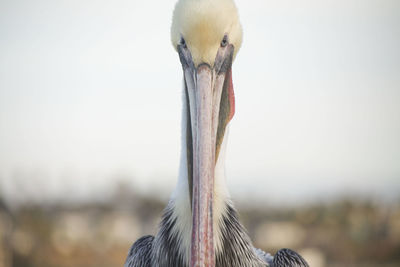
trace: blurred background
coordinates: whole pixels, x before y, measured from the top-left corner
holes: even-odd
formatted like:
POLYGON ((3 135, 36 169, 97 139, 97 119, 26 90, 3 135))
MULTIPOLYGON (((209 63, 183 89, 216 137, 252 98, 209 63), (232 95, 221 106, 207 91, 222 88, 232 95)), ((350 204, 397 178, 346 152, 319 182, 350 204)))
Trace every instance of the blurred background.
MULTIPOLYGON (((161 214, 177 179, 180 145, 181 88, 182 76, 179 59, 170 42, 169 29, 175 0, 153 1, 119 0, 114 1, 96 0, 0 0, 0 267, 101 266, 122 266, 131 243, 142 235, 156 233, 161 214)), ((244 32, 244 41, 233 67, 237 112, 231 124, 227 158, 228 186, 242 219, 256 246, 272 253, 285 246, 300 251, 313 267, 350 266, 400 266, 400 2, 396 0, 280 0, 236 0, 244 32)))

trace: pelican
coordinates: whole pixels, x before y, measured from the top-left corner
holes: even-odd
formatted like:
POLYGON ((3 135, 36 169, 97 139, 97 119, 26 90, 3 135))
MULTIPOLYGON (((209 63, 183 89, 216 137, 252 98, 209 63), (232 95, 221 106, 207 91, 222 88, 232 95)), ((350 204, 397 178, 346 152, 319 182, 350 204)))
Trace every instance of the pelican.
POLYGON ((309 265, 300 255, 290 249, 281 249, 273 256, 253 247, 252 243, 239 219, 227 189, 225 175, 225 155, 229 125, 235 111, 235 105, 232 78, 232 63, 241 46, 242 38, 242 30, 234 0, 178 0, 174 10, 171 29, 171 38, 173 46, 178 53, 183 71, 183 99, 181 156, 178 183, 163 214, 158 233, 154 236, 144 236, 133 244, 126 259, 125 267, 176 267, 180 266, 255 267, 261 266, 286 267, 295 266, 304 267, 309 265))

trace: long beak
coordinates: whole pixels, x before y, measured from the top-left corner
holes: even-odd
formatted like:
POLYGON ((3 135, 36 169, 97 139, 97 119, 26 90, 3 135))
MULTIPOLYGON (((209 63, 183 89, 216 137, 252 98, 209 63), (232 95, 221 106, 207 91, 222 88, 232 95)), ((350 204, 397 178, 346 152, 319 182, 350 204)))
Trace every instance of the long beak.
POLYGON ((214 240, 213 229, 213 211, 214 177, 216 160, 218 156, 219 147, 222 141, 226 125, 231 118, 232 106, 229 92, 233 92, 231 80, 231 66, 232 62, 233 46, 218 52, 213 68, 207 64, 204 63, 195 68, 193 64, 183 64, 186 63, 192 63, 190 58, 187 53, 182 64, 183 65, 187 97, 190 115, 190 122, 188 136, 188 151, 189 173, 189 181, 192 203, 192 231, 191 254, 191 266, 215 266, 214 240))
POLYGON ((215 266, 214 258, 213 231, 213 195, 215 151, 215 123, 216 119, 215 114, 218 114, 219 104, 216 104, 213 98, 214 94, 212 86, 213 80, 212 69, 206 65, 201 65, 197 70, 197 76, 195 88, 188 88, 192 128, 193 148, 193 163, 192 208, 193 213, 191 259, 192 266, 215 266))

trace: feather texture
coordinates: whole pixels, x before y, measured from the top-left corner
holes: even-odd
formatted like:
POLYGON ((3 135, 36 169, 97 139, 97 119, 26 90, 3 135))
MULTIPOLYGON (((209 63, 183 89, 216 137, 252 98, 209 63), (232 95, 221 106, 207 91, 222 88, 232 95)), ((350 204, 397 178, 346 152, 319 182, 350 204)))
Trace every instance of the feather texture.
MULTIPOLYGON (((134 243, 129 253, 124 267, 150 266, 159 267, 184 267, 189 266, 188 255, 183 255, 181 251, 191 251, 189 250, 182 250, 182 244, 179 238, 186 233, 176 231, 177 218, 174 218, 173 208, 173 203, 170 203, 165 210, 160 226, 159 232, 156 237, 148 236, 143 237, 134 243)), ((221 241, 222 247, 220 251, 216 252, 216 266, 223 267, 258 267, 269 266, 267 262, 257 254, 244 228, 239 222, 236 210, 229 204, 227 203, 226 213, 220 222, 221 241)))
POLYGON ((296 252, 292 250, 286 248, 278 251, 274 257, 272 265, 272 267, 309 267, 308 263, 305 261, 303 257, 296 252))

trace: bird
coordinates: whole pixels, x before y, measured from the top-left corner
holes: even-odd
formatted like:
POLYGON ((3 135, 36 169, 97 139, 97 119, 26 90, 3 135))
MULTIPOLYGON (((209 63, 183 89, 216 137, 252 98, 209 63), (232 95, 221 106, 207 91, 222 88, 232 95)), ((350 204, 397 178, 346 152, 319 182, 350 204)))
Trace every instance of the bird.
POLYGON ((173 11, 171 31, 171 42, 179 56, 183 72, 181 155, 177 185, 163 213, 157 234, 145 236, 138 240, 131 246, 124 267, 204 267, 256 267, 260 266, 283 267, 309 267, 302 256, 290 249, 281 249, 274 256, 254 247, 239 218, 228 191, 225 173, 225 158, 229 126, 235 112, 235 99, 232 78, 232 64, 241 46, 242 40, 242 31, 237 8, 233 0, 178 0, 173 11))

